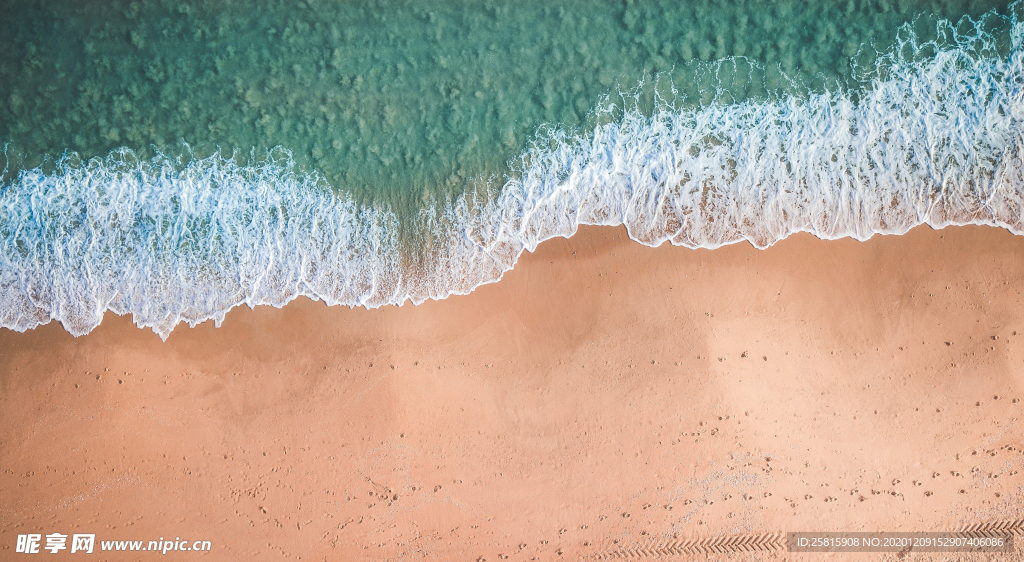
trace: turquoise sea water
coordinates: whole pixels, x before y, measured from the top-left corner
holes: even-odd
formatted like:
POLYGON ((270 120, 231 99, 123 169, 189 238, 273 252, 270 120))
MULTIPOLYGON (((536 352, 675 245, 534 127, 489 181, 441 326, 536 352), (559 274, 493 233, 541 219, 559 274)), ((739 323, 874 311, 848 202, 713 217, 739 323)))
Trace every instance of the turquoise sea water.
POLYGON ((624 224, 639 243, 714 247, 747 239, 762 248, 798 230, 829 238, 903 232, 918 224, 996 224, 1021 233, 1023 116, 1022 6, 995 2, 840 1, 836 2, 536 2, 162 1, 125 2, 0 2, 0 140, 5 146, 0 190, 0 326, 23 330, 57 319, 76 336, 92 330, 109 309, 167 336, 177 323, 219 319, 234 305, 283 304, 302 294, 334 304, 377 306, 465 293, 512 268, 519 255, 547 238, 572 235, 579 224, 624 224))

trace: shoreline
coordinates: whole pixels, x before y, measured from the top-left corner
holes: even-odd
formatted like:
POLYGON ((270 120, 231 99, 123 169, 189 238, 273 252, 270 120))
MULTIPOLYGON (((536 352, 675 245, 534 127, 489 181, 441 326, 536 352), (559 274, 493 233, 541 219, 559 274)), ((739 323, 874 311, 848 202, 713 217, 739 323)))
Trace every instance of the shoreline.
POLYGON ((1000 228, 971 226, 934 230, 921 226, 904 235, 826 241, 798 233, 763 251, 742 243, 711 250, 643 246, 628 239, 622 227, 581 227, 575 237, 545 241, 496 283, 479 286, 471 294, 410 306, 350 310, 300 298, 284 307, 234 308, 218 329, 211 322, 175 329, 166 340, 109 312, 96 330, 75 340, 55 322, 23 334, 0 329, 0 458, 1 552, 12 551, 17 533, 88 532, 112 540, 148 540, 167 535, 211 540, 218 559, 478 559, 540 560, 602 556, 626 549, 713 537, 798 531, 946 531, 980 523, 1018 520, 1024 512, 1024 446, 1019 436, 1024 405, 1024 318, 1019 287, 1024 285, 1024 239, 1000 228))

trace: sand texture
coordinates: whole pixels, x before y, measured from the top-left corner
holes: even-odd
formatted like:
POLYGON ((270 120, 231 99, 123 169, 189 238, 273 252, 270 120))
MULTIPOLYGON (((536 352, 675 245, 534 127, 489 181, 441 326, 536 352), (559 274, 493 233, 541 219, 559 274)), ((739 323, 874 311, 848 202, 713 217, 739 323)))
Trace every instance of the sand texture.
MULTIPOLYGON (((209 560, 570 560, 622 556, 644 559, 709 559, 698 545, 752 534, 751 551, 727 559, 874 560, 897 555, 793 555, 777 549, 776 533, 791 531, 947 531, 979 524, 1024 527, 1024 417, 1024 239, 991 227, 918 228, 905 235, 825 242, 801 233, 761 252, 744 243, 712 251, 640 246, 618 229, 589 227, 572 238, 545 242, 499 282, 440 302, 365 311, 300 300, 282 308, 234 309, 219 330, 209 322, 191 330, 180 326, 166 342, 111 313, 93 333, 73 339, 56 323, 22 334, 0 330, 0 560, 12 559, 18 533, 95 533, 98 540, 210 539, 209 560)), ((89 559, 154 559, 157 553, 107 553, 89 559)), ((912 554, 910 559, 961 559, 961 554, 912 554)), ((1021 559, 1020 548, 990 559, 1021 559)), ((200 557, 179 551, 166 556, 182 560, 200 557)))

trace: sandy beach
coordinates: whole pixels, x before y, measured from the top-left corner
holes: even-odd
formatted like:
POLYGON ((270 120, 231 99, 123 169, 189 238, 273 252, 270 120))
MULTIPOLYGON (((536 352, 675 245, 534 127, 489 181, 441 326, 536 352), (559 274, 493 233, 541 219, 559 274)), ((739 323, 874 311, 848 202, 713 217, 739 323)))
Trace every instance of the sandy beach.
MULTIPOLYGON (((775 547, 777 534, 793 531, 950 531, 982 524, 1024 530, 1024 238, 989 227, 917 228, 906 235, 826 242, 801 233, 761 252, 744 243, 709 251, 640 246, 619 229, 587 227, 572 238, 545 242, 497 283, 443 301, 366 311, 301 300, 282 308, 234 309, 221 326, 178 327, 166 342, 111 313, 95 331, 76 340, 55 323, 24 334, 0 331, 0 558, 13 561, 17 534, 96 533, 96 560, 160 559, 158 552, 99 552, 101 540, 209 539, 211 552, 168 552, 168 560, 570 560, 609 557, 707 559, 707 554, 679 554, 684 545, 750 535, 759 550, 728 559, 871 560, 898 557, 894 554, 790 554, 775 547)), ((913 554, 911 559, 961 559, 965 554, 913 554)), ((1013 554, 977 555, 977 559, 1022 559, 1020 543, 1013 554)))

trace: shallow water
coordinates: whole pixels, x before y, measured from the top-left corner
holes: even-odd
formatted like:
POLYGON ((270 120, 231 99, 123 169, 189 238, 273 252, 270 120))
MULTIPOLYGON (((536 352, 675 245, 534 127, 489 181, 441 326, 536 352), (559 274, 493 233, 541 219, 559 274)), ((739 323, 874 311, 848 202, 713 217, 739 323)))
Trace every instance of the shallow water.
POLYGON ((0 133, 8 161, 0 197, 0 325, 21 330, 58 318, 75 335, 97 326, 105 309, 130 314, 165 337, 177 323, 217 319, 238 303, 280 305, 301 294, 336 304, 373 306, 446 297, 500 278, 522 251, 551 236, 570 236, 578 224, 625 224, 636 241, 709 248, 746 239, 762 248, 798 230, 829 238, 902 232, 917 224, 996 224, 1021 231, 1022 80, 1020 7, 974 2, 697 3, 592 1, 558 3, 260 2, 3 3, 0 30, 0 133))
POLYGON ((794 94, 850 81, 852 61, 871 62, 875 49, 888 50, 900 24, 918 18, 920 29, 930 28, 935 15, 954 19, 1006 6, 997 2, 937 2, 843 1, 813 3, 765 1, 709 2, 575 0, 510 2, 347 1, 247 2, 122 1, 4 3, 0 20, 0 101, 0 138, 32 168, 43 154, 55 157, 70 149, 86 160, 126 146, 145 158, 157 151, 177 154, 187 142, 199 156, 285 147, 303 170, 317 170, 334 189, 355 194, 363 201, 384 198, 394 207, 423 190, 460 193, 469 179, 507 173, 506 161, 519 155, 541 124, 580 128, 602 97, 632 90, 645 78, 664 72, 662 93, 673 84, 689 104, 711 101, 717 84, 725 84, 731 98, 765 97, 770 90, 794 94), (696 65, 734 56, 745 57, 767 69, 752 71, 747 60, 725 66, 718 79, 696 65))

